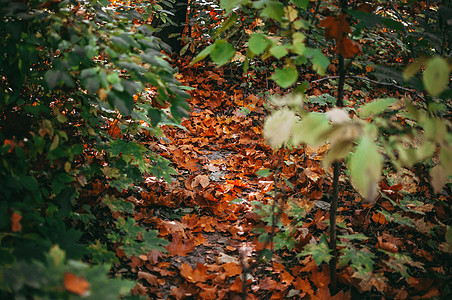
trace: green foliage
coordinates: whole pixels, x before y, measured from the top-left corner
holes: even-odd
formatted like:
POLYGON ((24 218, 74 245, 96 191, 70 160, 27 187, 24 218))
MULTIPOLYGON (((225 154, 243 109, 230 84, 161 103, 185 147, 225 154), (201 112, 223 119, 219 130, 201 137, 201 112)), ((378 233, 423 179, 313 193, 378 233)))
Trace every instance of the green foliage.
POLYGON ((311 48, 306 45, 304 31, 310 26, 305 23, 302 18, 306 13, 307 1, 297 1, 292 5, 287 6, 277 1, 257 1, 253 2, 242 0, 237 1, 220 1, 221 6, 228 15, 235 9, 239 9, 229 17, 217 31, 214 37, 219 37, 229 32, 233 32, 228 36, 229 42, 224 39, 216 39, 214 43, 199 53, 192 62, 192 64, 210 56, 215 63, 221 66, 232 59, 235 53, 232 46, 236 44, 240 45, 244 42, 247 48, 246 58, 243 70, 248 71, 249 61, 257 56, 263 60, 274 58, 278 60, 287 57, 283 68, 277 68, 271 77, 280 87, 289 88, 297 82, 298 76, 297 66, 310 63, 316 72, 323 75, 329 65, 329 60, 320 49, 311 48), (256 13, 269 24, 277 24, 281 29, 275 34, 270 34, 265 27, 257 28, 247 36, 246 41, 235 41, 233 31, 241 27, 246 29, 246 24, 241 22, 254 19, 256 13), (241 14, 245 17, 237 22, 236 14, 241 14))
POLYGON ((102 192, 96 182, 102 182, 101 188, 110 191, 114 187, 119 195, 142 179, 145 173, 169 181, 175 172, 166 160, 137 143, 138 134, 148 136, 161 135, 160 124, 178 124, 189 109, 186 90, 173 76, 176 72, 168 62, 168 58, 160 52, 162 47, 152 35, 154 29, 146 25, 134 26, 133 20, 144 21, 159 8, 157 4, 136 2, 134 7, 120 5, 108 7, 109 1, 18 1, 0 0, 0 144, 0 190, 0 239, 1 297, 34 298, 72 298, 62 285, 62 274, 67 271, 84 276, 92 288, 89 297, 113 299, 129 290, 131 284, 115 279, 108 280, 109 263, 118 261, 112 247, 122 247, 127 255, 144 253, 152 249, 164 250, 165 241, 158 238, 156 230, 146 230, 138 226, 127 214, 133 213, 133 206, 120 198, 100 203, 86 191, 102 192), (107 207, 120 216, 111 223, 97 219, 107 207), (94 267, 78 262, 82 257, 100 265, 94 267), (68 256, 60 265, 55 263, 55 256, 68 256), (95 231, 95 241, 90 238, 95 231))
MULTIPOLYGON (((294 247, 296 242, 294 238, 294 235, 298 227, 302 225, 302 219, 306 214, 303 208, 289 201, 290 208, 284 212, 294 219, 292 226, 288 227, 279 221, 277 215, 278 213, 273 211, 273 204, 264 205, 256 200, 251 203, 253 206, 253 211, 258 214, 263 222, 268 226, 275 226, 276 230, 273 237, 270 234, 266 228, 257 228, 253 229, 256 233, 260 234, 258 240, 263 243, 271 241, 274 250, 276 251, 285 248, 291 251, 294 247)), ((239 203, 235 198, 232 203, 239 203)))
POLYGON ((327 239, 326 235, 322 235, 319 240, 319 244, 310 244, 306 245, 302 252, 298 256, 303 256, 312 255, 312 257, 317 265, 320 266, 323 262, 327 263, 331 260, 332 256, 331 251, 329 248, 327 239))
POLYGON ((422 263, 413 261, 413 259, 409 256, 405 254, 399 253, 392 253, 384 251, 381 251, 385 253, 389 256, 389 260, 385 261, 386 265, 387 265, 392 269, 397 272, 404 277, 405 280, 408 280, 410 276, 409 272, 408 272, 410 267, 415 267, 425 271, 425 270, 422 263))
POLYGON ((8 290, 16 295, 16 299, 77 299, 80 297, 68 291, 65 286, 64 276, 69 273, 82 278, 89 283, 86 293, 82 294, 84 299, 114 299, 128 294, 134 283, 116 278, 112 279, 108 277, 110 266, 106 264, 96 266, 83 263, 74 260, 66 259, 66 253, 56 245, 47 252, 43 261, 39 260, 33 260, 29 262, 25 260, 20 260, 11 268, 1 268, 4 279, 1 284, 2 289, 8 290))

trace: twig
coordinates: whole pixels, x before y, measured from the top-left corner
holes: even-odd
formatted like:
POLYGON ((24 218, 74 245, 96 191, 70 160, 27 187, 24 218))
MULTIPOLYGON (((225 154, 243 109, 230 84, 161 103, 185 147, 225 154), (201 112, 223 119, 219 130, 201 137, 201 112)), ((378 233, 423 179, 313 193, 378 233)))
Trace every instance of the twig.
MULTIPOLYGON (((421 96, 419 94, 416 90, 403 87, 399 85, 392 83, 377 81, 360 76, 353 75, 351 76, 347 75, 344 77, 349 78, 359 79, 370 82, 374 84, 382 85, 387 86, 391 86, 393 87, 407 92, 416 94, 416 96, 425 101, 425 99, 421 96)), ((326 77, 312 81, 310 82, 313 83, 318 83, 327 80, 333 79, 337 79, 340 77, 338 76, 329 76, 331 77, 326 77)))

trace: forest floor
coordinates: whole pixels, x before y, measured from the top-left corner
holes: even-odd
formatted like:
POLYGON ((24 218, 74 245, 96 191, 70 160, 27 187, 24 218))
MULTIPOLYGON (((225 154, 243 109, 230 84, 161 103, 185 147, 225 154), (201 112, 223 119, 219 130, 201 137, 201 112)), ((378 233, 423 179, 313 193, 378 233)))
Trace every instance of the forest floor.
MULTIPOLYGON (((321 160, 328 148, 324 146, 316 149, 307 147, 290 150, 272 150, 265 142, 262 135, 263 122, 270 109, 265 92, 283 94, 281 90, 269 87, 264 75, 254 73, 254 79, 240 75, 240 71, 229 67, 215 68, 206 62, 188 66, 189 61, 178 60, 179 80, 185 85, 192 87, 190 103, 192 116, 181 123, 184 128, 164 127, 165 138, 143 138, 143 144, 171 161, 178 174, 170 185, 150 175, 126 200, 135 202, 137 212, 134 217, 142 226, 158 229, 160 236, 170 241, 165 254, 157 251, 129 259, 123 256, 123 262, 116 272, 139 280, 132 292, 155 299, 244 299, 242 280, 246 278, 247 299, 379 299, 383 298, 406 299, 422 299, 441 296, 450 292, 446 284, 451 266, 450 255, 439 251, 443 221, 448 218, 447 195, 432 196, 427 184, 409 172, 402 176, 390 175, 391 181, 380 182, 381 196, 373 203, 365 203, 351 186, 346 175, 342 175, 338 218, 339 236, 357 233, 365 234, 368 238, 351 241, 340 237, 341 249, 347 248, 355 251, 348 263, 338 269, 339 288, 333 298, 329 289, 329 269, 326 263, 317 266, 313 257, 321 260, 324 253, 318 252, 305 256, 298 255, 309 244, 318 244, 327 238, 331 184, 331 170, 323 170, 321 160), (265 242, 265 237, 273 233, 273 242, 265 242), (357 272, 369 268, 373 268, 373 273, 357 272)), ((383 95, 401 97, 397 91, 379 87, 369 87, 363 82, 353 82, 353 89, 345 90, 349 108, 357 101, 369 101, 383 95)), ((309 87, 308 96, 335 95, 334 85, 327 81, 309 87)), ((320 97, 305 105, 326 111, 329 103, 320 97)), ((306 80, 316 79, 312 75, 306 74, 306 80)))

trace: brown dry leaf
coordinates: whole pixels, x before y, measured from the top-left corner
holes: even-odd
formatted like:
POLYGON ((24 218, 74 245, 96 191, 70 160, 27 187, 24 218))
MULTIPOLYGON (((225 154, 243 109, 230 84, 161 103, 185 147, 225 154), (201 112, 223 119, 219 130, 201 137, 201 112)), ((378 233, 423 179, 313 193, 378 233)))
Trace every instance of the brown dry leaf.
POLYGON ((176 221, 170 221, 162 220, 161 228, 160 229, 159 234, 162 236, 177 234, 181 235, 184 238, 186 238, 185 230, 187 227, 186 225, 180 222, 176 221))
POLYGON ((387 221, 384 215, 380 213, 376 212, 375 211, 372 215, 372 220, 375 222, 383 225, 387 223, 387 221))
POLYGON ((206 188, 210 183, 209 177, 206 175, 197 175, 193 180, 191 184, 191 187, 192 189, 199 185, 203 188, 206 188))
POLYGON ((337 54, 341 54, 344 58, 352 58, 358 55, 362 54, 362 50, 361 45, 357 42, 352 40, 347 37, 340 42, 338 40, 335 53, 337 54))
POLYGON ((265 290, 270 290, 268 291, 275 290, 281 290, 285 289, 285 286, 281 283, 278 282, 274 280, 269 277, 266 277, 266 278, 260 281, 259 285, 260 289, 265 290))
POLYGON ((320 271, 319 273, 318 269, 314 270, 309 276, 309 279, 319 288, 321 288, 325 286, 328 286, 330 282, 329 270, 326 268, 324 268, 321 273, 320 271))
POLYGON ((431 184, 433 188, 435 194, 440 193, 447 181, 447 179, 446 172, 442 166, 442 165, 439 164, 435 166, 430 170, 431 184))
POLYGON ((171 295, 177 299, 178 300, 185 299, 185 298, 193 296, 197 294, 197 290, 195 290, 193 285, 189 285, 186 283, 184 283, 184 284, 178 287, 172 286, 171 289, 171 295))
POLYGON ((190 282, 195 283, 200 282, 204 282, 206 281, 207 273, 207 266, 204 265, 198 262, 196 268, 192 270, 191 266, 186 263, 183 263, 180 267, 180 272, 182 276, 190 282))
POLYGON ((319 27, 325 27, 325 37, 328 39, 334 39, 338 42, 342 40, 348 33, 351 33, 351 30, 349 24, 346 19, 347 15, 345 14, 341 14, 336 17, 328 16, 319 22, 319 27))
POLYGON ((393 243, 389 242, 384 242, 382 237, 378 236, 380 237, 377 237, 378 242, 377 243, 376 248, 377 248, 393 253, 397 253, 398 251, 398 246, 393 243))
POLYGON ((346 292, 345 292, 341 290, 341 291, 334 295, 331 299, 336 300, 350 300, 351 298, 351 290, 349 290, 346 292))
POLYGON ((322 288, 317 289, 316 293, 313 295, 312 295, 311 299, 318 300, 328 299, 332 299, 329 289, 327 285, 325 286, 320 287, 322 288))
POLYGON ((291 274, 284 270, 282 270, 282 272, 280 274, 280 278, 281 282, 287 285, 289 285, 293 282, 294 278, 291 274))
POLYGON ((148 288, 146 287, 142 284, 138 282, 137 282, 135 286, 132 288, 131 293, 133 295, 138 295, 145 296, 148 292, 148 288))
POLYGON ((22 218, 22 217, 19 213, 15 212, 13 212, 10 218, 11 226, 12 233, 13 232, 18 232, 22 230, 22 226, 20 222, 20 221, 22 218))
POLYGON ((218 298, 217 293, 217 287, 206 284, 199 284, 198 282, 197 286, 202 290, 199 294, 199 295, 201 298, 202 299, 209 300, 213 300, 218 298))
POLYGON ((147 256, 150 263, 153 264, 157 264, 159 261, 162 256, 163 258, 163 253, 155 249, 154 249, 150 251, 147 256))
POLYGON ((221 265, 225 271, 225 273, 228 277, 232 277, 238 275, 242 273, 242 269, 241 265, 238 264, 233 262, 229 262, 221 265))
POLYGON ((85 278, 76 276, 72 273, 67 272, 65 273, 64 274, 64 286, 66 290, 72 293, 82 296, 86 295, 89 291, 90 285, 88 281, 85 278))
POLYGON ((172 236, 172 240, 171 242, 166 248, 169 254, 173 256, 187 256, 188 253, 192 252, 195 246, 195 244, 194 239, 182 239, 181 233, 177 233, 172 236))
POLYGON ((360 292, 364 292, 369 291, 374 287, 379 291, 382 293, 386 290, 387 286, 387 281, 388 279, 381 274, 379 273, 368 273, 364 274, 356 272, 351 277, 356 278, 361 280, 359 283, 360 292))
POLYGON ((230 290, 234 292, 241 293, 242 291, 243 282, 242 281, 240 278, 241 277, 237 277, 230 287, 230 290))
POLYGON ((158 286, 157 276, 150 273, 145 272, 141 271, 138 271, 138 279, 145 279, 149 284, 154 286, 158 286))
POLYGON ((317 264, 316 266, 314 259, 313 261, 312 256, 307 256, 300 264, 304 266, 300 269, 300 272, 311 272, 317 269, 317 264))
POLYGON ((297 277, 295 281, 293 282, 293 286, 298 290, 304 293, 307 293, 311 295, 315 293, 314 292, 308 279, 302 279, 301 277, 297 277))

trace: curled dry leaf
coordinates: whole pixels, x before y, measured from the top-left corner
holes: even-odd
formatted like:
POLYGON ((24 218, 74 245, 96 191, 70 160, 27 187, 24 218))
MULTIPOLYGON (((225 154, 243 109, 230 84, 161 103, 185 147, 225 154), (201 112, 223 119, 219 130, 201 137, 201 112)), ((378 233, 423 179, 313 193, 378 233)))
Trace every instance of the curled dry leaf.
POLYGON ((398 252, 398 248, 397 245, 394 244, 389 242, 384 242, 382 237, 377 237, 378 242, 377 243, 376 248, 378 248, 392 253, 396 253, 398 252))

